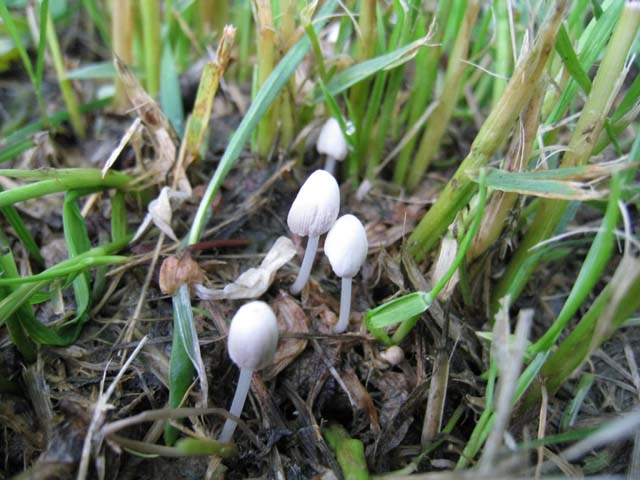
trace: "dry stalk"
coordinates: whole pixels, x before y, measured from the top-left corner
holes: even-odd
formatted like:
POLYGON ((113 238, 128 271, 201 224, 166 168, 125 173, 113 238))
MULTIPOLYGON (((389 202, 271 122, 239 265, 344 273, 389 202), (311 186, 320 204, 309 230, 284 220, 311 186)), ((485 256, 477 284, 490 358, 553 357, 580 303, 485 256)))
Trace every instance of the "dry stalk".
POLYGON ((497 388, 497 396, 494 409, 495 414, 493 426, 485 445, 478 470, 481 475, 487 475, 492 472, 495 460, 503 439, 512 411, 516 385, 521 369, 529 332, 533 316, 533 310, 522 310, 519 315, 513 343, 510 342, 508 310, 508 302, 503 304, 504 309, 496 318, 492 348, 495 362, 500 366, 500 375, 497 388))
MULTIPOLYGON (((122 377, 133 361, 146 343, 148 338, 144 336, 136 348, 131 354, 114 379, 105 393, 101 393, 95 405, 93 415, 84 440, 80 464, 78 469, 77 480, 86 480, 91 452, 91 448, 93 437, 100 425, 103 421, 105 412, 110 408, 109 401, 122 377)), ((101 384, 101 392, 103 389, 107 370, 105 370, 101 384)))

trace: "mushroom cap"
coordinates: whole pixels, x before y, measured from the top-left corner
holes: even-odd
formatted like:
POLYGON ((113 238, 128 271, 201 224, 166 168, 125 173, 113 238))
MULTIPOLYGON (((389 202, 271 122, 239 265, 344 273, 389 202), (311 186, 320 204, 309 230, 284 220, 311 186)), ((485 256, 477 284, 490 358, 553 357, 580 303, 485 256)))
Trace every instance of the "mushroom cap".
POLYGON ((264 302, 258 301, 253 301, 242 306, 236 313, 233 318, 229 329, 227 343, 229 355, 237 367, 258 370, 265 367, 273 360, 278 345, 278 329, 276 317, 270 306, 264 302))
POLYGON ((355 276, 364 262, 368 252, 368 243, 366 233, 363 225, 355 216, 348 214, 341 217, 336 221, 327 235, 324 246, 324 251, 330 262, 333 270, 336 275, 342 278, 351 278, 355 276))
POLYGON ((323 170, 315 170, 301 187, 290 209, 287 220, 288 226, 293 233, 302 236, 318 236, 328 231, 336 220, 339 212, 340 202, 340 191, 336 180, 331 174, 323 170))
POLYGON ((347 143, 338 121, 334 118, 330 117, 323 126, 317 141, 316 147, 319 153, 330 156, 339 161, 342 161, 347 156, 348 150, 347 143))

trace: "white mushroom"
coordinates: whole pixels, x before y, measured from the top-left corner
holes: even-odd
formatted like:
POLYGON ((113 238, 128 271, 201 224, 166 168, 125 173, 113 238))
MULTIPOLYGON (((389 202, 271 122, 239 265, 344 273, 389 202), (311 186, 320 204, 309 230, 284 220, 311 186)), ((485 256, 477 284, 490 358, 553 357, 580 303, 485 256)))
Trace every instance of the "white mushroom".
MULTIPOLYGON (((266 303, 259 301, 253 301, 242 306, 233 317, 229 330, 227 341, 227 345, 230 358, 240 369, 240 374, 237 386, 229 412, 236 417, 240 417, 247 397, 254 371, 264 368, 273 360, 278 345, 278 331, 277 322, 274 312, 266 303)), ((219 442, 230 442, 237 425, 235 420, 227 419, 220 435, 219 442)))
POLYGON ((368 243, 364 226, 355 216, 349 214, 341 217, 334 223, 325 240, 324 251, 329 260, 335 274, 342 278, 340 310, 339 320, 334 329, 337 334, 345 331, 348 325, 350 311, 352 279, 358 272, 366 258, 368 250, 368 243))
POLYGON ((338 122, 335 118, 331 117, 325 123, 322 128, 316 144, 317 151, 321 154, 326 155, 325 165, 324 169, 333 175, 336 161, 342 161, 346 157, 348 152, 346 140, 338 122))
POLYGON ((295 295, 301 292, 309 277, 317 249, 320 235, 327 232, 336 220, 339 212, 340 202, 340 194, 338 185, 334 177, 324 170, 316 170, 303 184, 290 209, 287 220, 288 226, 293 233, 300 236, 308 236, 307 246, 298 276, 290 289, 291 293, 295 295))
POLYGON ((394 366, 399 364, 403 361, 405 357, 404 352, 401 347, 396 345, 392 345, 384 351, 380 353, 380 357, 389 364, 394 366))

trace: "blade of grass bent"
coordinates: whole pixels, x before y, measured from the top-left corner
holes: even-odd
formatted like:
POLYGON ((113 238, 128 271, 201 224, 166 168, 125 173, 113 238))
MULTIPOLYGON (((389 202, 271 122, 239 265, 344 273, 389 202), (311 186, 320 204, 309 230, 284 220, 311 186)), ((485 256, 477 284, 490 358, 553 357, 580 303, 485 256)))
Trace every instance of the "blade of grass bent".
MULTIPOLYGON (((35 121, 19 129, 14 130, 10 132, 4 132, 8 135, 1 142, 5 144, 13 144, 26 139, 27 137, 36 133, 46 128, 52 127, 56 127, 69 120, 70 116, 68 110, 63 110, 48 116, 42 120, 35 121)), ((112 102, 113 97, 108 96, 97 100, 80 105, 79 109, 81 113, 89 113, 103 108, 112 102)))
POLYGON ((30 180, 42 178, 48 179, 20 186, 7 191, 0 192, 0 208, 16 203, 50 194, 76 189, 124 188, 131 182, 132 178, 125 174, 110 170, 103 178, 100 169, 74 169, 26 170, 0 169, 0 176, 30 180))
MULTIPOLYGON (((7 327, 11 340, 28 363, 33 362, 36 358, 36 353, 35 346, 28 337, 23 326, 23 317, 28 316, 33 316, 33 311, 30 305, 24 304, 11 315, 6 320, 7 327)), ((0 232, 0 264, 0 278, 10 278, 19 279, 20 275, 17 269, 13 255, 10 249, 9 240, 0 229, 0 232)), ((16 287, 0 287, 0 296, 4 297, 12 292, 16 287)))
MULTIPOLYGON (((200 203, 187 239, 189 245, 198 242, 205 223, 210 204, 224 179, 234 164, 259 121, 285 85, 310 48, 311 45, 306 33, 289 51, 278 64, 261 88, 239 126, 232 136, 215 172, 200 203)), ((315 22, 318 28, 322 27, 330 14, 334 11, 337 5, 337 0, 331 0, 326 2, 318 15, 319 19, 315 22)))
MULTIPOLYGON (((9 204, 8 206, 2 207, 0 209, 5 218, 13 228, 16 234, 31 257, 40 265, 44 265, 44 260, 40 252, 40 249, 34 239, 29 230, 26 226, 16 208, 9 204)), ((0 187, 0 193, 4 190, 0 187)))
MULTIPOLYGON (((429 36, 427 35, 395 50, 360 63, 345 69, 333 76, 326 86, 330 94, 334 96, 343 92, 355 84, 364 80, 382 70, 389 70, 402 65, 415 57, 422 47, 428 46, 429 36)), ((314 99, 318 103, 322 98, 321 94, 317 94, 314 99)))
POLYGON ((206 408, 207 404, 208 385, 206 373, 200 350, 197 333, 195 329, 195 323, 191 306, 189 286, 182 283, 178 288, 176 292, 173 296, 173 301, 176 325, 184 346, 186 354, 197 372, 199 377, 202 397, 202 403, 206 408))
MULTIPOLYGON (((94 248, 70 260, 66 260, 40 274, 40 279, 31 283, 24 283, 24 279, 16 289, 0 301, 0 325, 23 305, 35 297, 38 291, 47 286, 52 278, 72 274, 83 268, 90 268, 101 263, 101 259, 107 257, 108 263, 113 263, 126 258, 122 257, 110 257, 112 253, 126 246, 131 237, 128 237, 119 242, 115 242, 94 248)), ((63 346, 72 343, 80 333, 81 324, 70 322, 61 326, 52 327, 42 324, 36 318, 22 318, 22 325, 32 339, 38 343, 63 346)))
MULTIPOLYGON (((65 196, 62 215, 63 221, 63 230, 66 242, 69 259, 73 259, 79 255, 90 250, 91 246, 86 225, 77 203, 78 198, 84 194, 80 191, 69 191, 65 196)), ((73 288, 76 306, 76 312, 74 322, 85 323, 87 319, 91 296, 90 279, 88 273, 82 271, 73 281, 73 288)))
POLYGON ((492 110, 472 144, 470 152, 447 185, 435 203, 419 223, 409 239, 409 252, 418 260, 422 260, 435 244, 454 219, 458 211, 465 206, 475 191, 475 186, 466 176, 465 172, 485 165, 507 138, 518 116, 530 99, 543 74, 548 57, 552 50, 557 31, 563 18, 568 4, 567 0, 559 0, 554 5, 533 47, 517 66, 499 102, 492 110))
MULTIPOLYGON (((574 131, 571 136, 568 147, 561 160, 560 167, 572 167, 586 164, 591 157, 598 136, 602 130, 607 115, 623 82, 626 71, 626 60, 640 26, 640 9, 632 4, 626 4, 612 35, 597 73, 594 79, 591 92, 586 101, 574 131)), ((504 275, 497 284, 492 294, 491 312, 497 311, 499 299, 509 294, 512 302, 516 300, 536 267, 537 261, 528 261, 532 255, 531 250, 534 246, 550 237, 560 225, 568 205, 567 201, 546 199, 541 201, 540 206, 531 225, 511 260, 504 275)))
POLYGON ((569 295, 555 321, 542 337, 532 346, 530 351, 534 353, 549 350, 559 338, 564 328, 578 310, 599 279, 612 254, 615 242, 615 236, 614 232, 619 216, 619 207, 618 202, 621 191, 621 178, 619 173, 611 182, 609 202, 600 229, 591 246, 569 295))

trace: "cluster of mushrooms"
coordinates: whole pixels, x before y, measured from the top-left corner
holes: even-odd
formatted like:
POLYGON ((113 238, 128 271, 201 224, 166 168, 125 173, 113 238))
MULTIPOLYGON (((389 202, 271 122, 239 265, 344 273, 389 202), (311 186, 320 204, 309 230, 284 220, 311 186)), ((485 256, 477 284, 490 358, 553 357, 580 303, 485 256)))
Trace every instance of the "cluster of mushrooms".
MULTIPOLYGON (((355 216, 348 214, 338 217, 340 206, 340 193, 338 184, 333 175, 336 161, 342 161, 347 155, 347 144, 339 124, 333 117, 323 125, 317 144, 317 151, 326 156, 325 169, 313 172, 301 187, 291 207, 287 220, 290 231, 299 236, 308 237, 306 249, 298 275, 290 289, 291 294, 296 295, 302 291, 308 280, 316 254, 320 236, 327 233, 324 246, 324 251, 336 275, 341 278, 341 297, 339 319, 334 328, 334 333, 342 333, 347 329, 350 313, 352 280, 363 264, 368 252, 368 243, 364 226, 355 216)), ((278 341, 278 329, 275 314, 269 305, 260 301, 253 301, 242 306, 233 317, 228 333, 227 344, 230 358, 241 370, 235 394, 229 411, 233 418, 226 419, 219 441, 230 442, 237 424, 233 417, 240 417, 249 390, 253 372, 270 364, 276 352, 278 341)))

